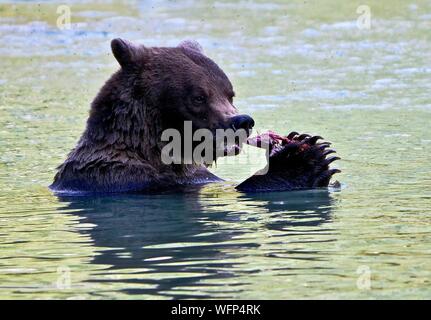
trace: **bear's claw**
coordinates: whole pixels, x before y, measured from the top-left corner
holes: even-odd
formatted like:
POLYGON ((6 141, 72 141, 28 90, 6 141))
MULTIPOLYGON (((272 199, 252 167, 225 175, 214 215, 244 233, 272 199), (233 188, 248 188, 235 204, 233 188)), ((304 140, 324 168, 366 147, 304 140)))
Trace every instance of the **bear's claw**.
POLYGON ((327 187, 332 176, 336 173, 340 173, 341 171, 338 169, 332 169, 324 172, 318 177, 313 185, 314 188, 323 187, 327 187))
POLYGON ((324 187, 328 187, 331 177, 335 174, 341 171, 337 169, 330 169, 329 166, 332 162, 341 159, 337 156, 326 157, 336 151, 332 149, 326 149, 332 144, 326 141, 320 142, 317 141, 324 139, 320 136, 312 136, 308 134, 300 134, 296 132, 291 132, 286 137, 270 131, 263 134, 248 139, 247 143, 258 147, 267 149, 267 155, 269 159, 268 164, 265 168, 254 175, 237 186, 236 189, 241 191, 250 192, 280 191, 300 189, 306 189, 324 187))
POLYGON ((315 145, 317 141, 323 139, 321 136, 314 136, 310 138, 306 141, 305 142, 311 145, 315 145))
POLYGON ((287 137, 287 139, 291 140, 297 135, 299 135, 299 133, 294 131, 290 133, 289 134, 287 137))
POLYGON ((327 156, 328 155, 336 152, 336 151, 332 149, 329 149, 325 150, 322 154, 323 156, 327 156))

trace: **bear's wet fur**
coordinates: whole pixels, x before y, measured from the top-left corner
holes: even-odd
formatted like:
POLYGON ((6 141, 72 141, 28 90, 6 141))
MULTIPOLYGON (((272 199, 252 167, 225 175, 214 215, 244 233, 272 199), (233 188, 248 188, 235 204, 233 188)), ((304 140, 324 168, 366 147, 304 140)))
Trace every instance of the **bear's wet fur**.
POLYGON ((168 128, 175 128, 181 132, 185 120, 192 120, 194 129, 206 128, 212 131, 218 128, 228 128, 230 119, 238 113, 232 102, 234 94, 231 83, 225 74, 214 62, 204 55, 199 44, 192 41, 185 41, 177 47, 149 48, 120 39, 114 39, 111 43, 112 51, 121 67, 104 85, 92 103, 86 128, 77 145, 70 153, 64 163, 59 168, 50 189, 61 191, 118 192, 145 190, 181 184, 194 184, 221 180, 200 165, 192 164, 185 165, 179 164, 166 165, 161 162, 161 150, 164 145, 160 138, 162 131, 168 128), (202 96, 207 100, 197 105, 192 99, 202 96))
MULTIPOLYGON (((176 47, 146 47, 119 38, 111 41, 112 52, 121 67, 103 86, 92 103, 86 127, 75 148, 71 151, 58 171, 50 188, 57 192, 87 192, 92 193, 157 191, 161 189, 173 189, 178 186, 207 183, 221 180, 207 170, 206 166, 201 164, 163 164, 161 153, 166 143, 160 138, 164 129, 176 129, 183 134, 184 121, 191 121, 194 132, 198 129, 208 129, 214 134, 217 129, 235 128, 238 118, 247 120, 245 127, 247 134, 254 124, 253 118, 239 114, 233 103, 234 92, 231 82, 218 65, 205 55, 200 45, 193 41, 185 41, 176 47)), ((278 136, 272 140, 276 146, 269 157, 268 174, 252 176, 236 188, 243 192, 303 189, 328 186, 331 175, 339 171, 328 169, 332 160, 325 157, 334 150, 325 150, 329 143, 316 143, 318 137, 292 134, 287 137, 278 136)))

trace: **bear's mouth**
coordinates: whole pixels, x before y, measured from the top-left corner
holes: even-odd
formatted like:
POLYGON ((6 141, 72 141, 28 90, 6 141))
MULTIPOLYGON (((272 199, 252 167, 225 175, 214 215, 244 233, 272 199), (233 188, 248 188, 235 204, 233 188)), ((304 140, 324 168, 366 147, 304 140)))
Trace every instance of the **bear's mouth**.
POLYGON ((222 151, 223 155, 221 156, 233 156, 237 155, 242 151, 243 145, 244 143, 248 144, 248 139, 249 139, 252 132, 252 128, 250 128, 246 130, 244 129, 238 129, 234 131, 234 135, 228 142, 224 140, 220 144, 220 140, 216 139, 215 143, 219 147, 215 149, 221 151, 222 151))
POLYGON ((239 154, 242 150, 244 144, 249 142, 247 142, 248 138, 248 134, 246 137, 239 138, 239 137, 233 141, 229 141, 231 142, 229 144, 226 140, 222 143, 215 141, 215 144, 218 145, 218 149, 216 146, 215 150, 219 150, 216 152, 220 153, 216 156, 235 156, 239 154))
POLYGON ((223 154, 222 156, 233 156, 237 155, 241 152, 243 148, 243 144, 245 144, 259 148, 269 150, 273 150, 275 146, 282 145, 290 141, 288 138, 278 134, 272 131, 268 131, 263 133, 252 136, 248 136, 248 138, 244 141, 236 141, 236 143, 219 147, 218 150, 222 150, 223 154))

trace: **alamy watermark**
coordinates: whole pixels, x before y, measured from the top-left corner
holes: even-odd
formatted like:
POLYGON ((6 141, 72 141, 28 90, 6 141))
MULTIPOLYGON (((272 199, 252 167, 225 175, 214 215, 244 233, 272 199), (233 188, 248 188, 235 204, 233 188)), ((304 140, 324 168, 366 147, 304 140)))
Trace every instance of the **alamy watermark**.
POLYGON ((71 271, 69 267, 67 266, 61 266, 57 268, 57 279, 55 285, 57 289, 61 290, 70 289, 71 287, 71 271))
POLYGON ((370 290, 371 288, 371 270, 369 266, 365 265, 362 265, 357 268, 356 273, 359 275, 356 282, 357 288, 360 290, 370 290))
MULTIPOLYGON (((168 165, 173 164, 195 164, 212 165, 217 158, 229 156, 236 156, 241 152, 244 144, 250 144, 259 148, 266 150, 267 162, 269 157, 269 138, 263 137, 257 142, 250 142, 248 139, 248 132, 244 129, 240 129, 234 130, 230 128, 226 129, 217 129, 214 131, 204 128, 193 130, 192 121, 184 121, 184 126, 181 131, 173 128, 167 129, 162 132, 161 141, 166 142, 161 151, 161 162, 168 165)), ((243 156, 242 160, 248 162, 254 160, 243 156)), ((267 172, 261 172, 262 175, 267 172)))
POLYGON ((56 23, 57 27, 61 30, 70 30, 71 28, 71 10, 70 6, 66 5, 60 5, 59 7, 58 5, 56 12, 59 16, 57 18, 56 23))
POLYGON ((361 5, 357 7, 356 12, 359 15, 356 21, 356 26, 361 30, 367 29, 366 30, 371 28, 371 10, 369 6, 367 5, 361 5))

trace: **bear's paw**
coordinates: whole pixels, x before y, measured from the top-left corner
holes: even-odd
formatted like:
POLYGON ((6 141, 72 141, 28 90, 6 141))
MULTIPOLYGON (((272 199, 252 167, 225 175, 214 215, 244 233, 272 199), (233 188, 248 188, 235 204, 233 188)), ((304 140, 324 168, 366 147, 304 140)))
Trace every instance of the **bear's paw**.
POLYGON ((268 163, 266 167, 237 186, 236 189, 240 191, 247 192, 288 191, 288 190, 305 189, 328 187, 331 177, 340 170, 330 168, 330 164, 341 158, 331 155, 336 151, 329 148, 331 144, 329 142, 321 141, 323 138, 319 136, 314 136, 292 132, 286 136, 279 135, 271 131, 262 134, 248 139, 247 143, 267 150, 268 163))

